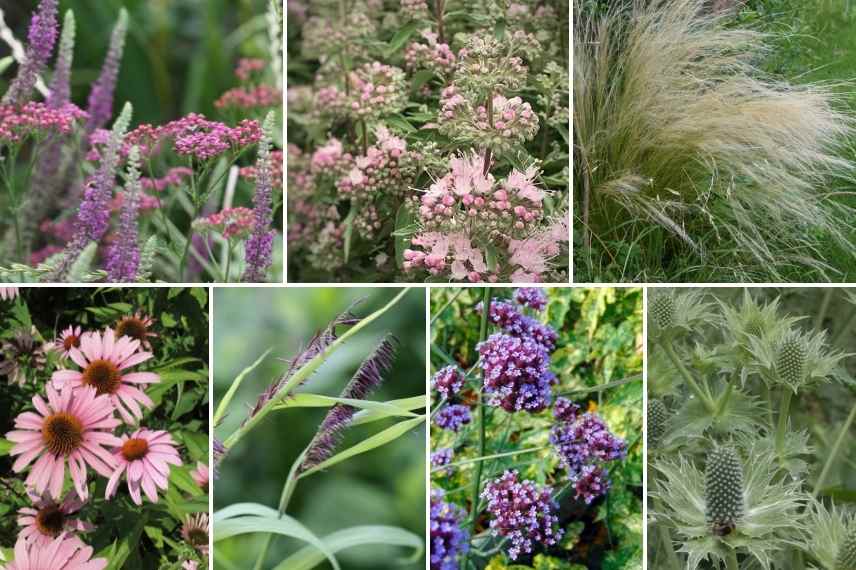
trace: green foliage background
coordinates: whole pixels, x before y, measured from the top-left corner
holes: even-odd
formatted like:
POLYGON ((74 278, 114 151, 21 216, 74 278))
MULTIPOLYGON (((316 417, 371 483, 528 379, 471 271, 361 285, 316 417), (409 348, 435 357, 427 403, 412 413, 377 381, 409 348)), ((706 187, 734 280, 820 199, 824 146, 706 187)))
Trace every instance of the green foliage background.
MULTIPOLYGON (((278 359, 291 358, 319 330, 358 299, 364 300, 352 310, 358 316, 368 315, 396 296, 398 289, 312 288, 272 289, 218 289, 215 294, 214 344, 215 350, 215 403, 222 397, 237 374, 273 346, 272 354, 245 379, 217 433, 222 438, 232 432, 246 417, 243 410, 254 403, 260 392, 285 371, 287 364, 278 359)), ((319 537, 355 525, 392 525, 425 537, 425 430, 421 427, 384 446, 300 481, 287 511, 319 537)), ((323 408, 297 408, 275 412, 231 451, 221 466, 221 476, 216 483, 215 511, 235 502, 255 502, 276 507, 289 467, 313 436, 327 410, 323 408)), ((397 359, 385 384, 369 398, 380 401, 425 394, 425 295, 422 288, 410 291, 395 308, 348 342, 316 372, 300 391, 336 396, 385 333, 392 332, 400 341, 397 359)), ((424 559, 402 565, 403 549, 373 546, 352 548, 336 554, 341 566, 350 570, 424 569, 424 559)), ((255 559, 263 539, 261 535, 248 535, 217 542, 216 569, 247 568, 255 559)), ((387 421, 349 429, 340 450, 393 423, 387 421)), ((280 537, 273 543, 268 560, 278 562, 303 545, 280 537)))
MULTIPOLYGON (((642 560, 642 293, 640 289, 592 288, 547 288, 549 303, 543 320, 559 332, 557 350, 553 353, 552 370, 560 381, 553 391, 597 411, 606 421, 612 431, 628 442, 628 459, 610 465, 612 488, 605 499, 599 499, 588 506, 570 496, 562 501, 559 516, 567 535, 560 547, 510 565, 502 553, 481 566, 490 570, 534 568, 538 570, 619 569, 641 568, 642 560), (638 379, 597 393, 592 387, 629 378, 638 379)), ((468 370, 476 361, 480 319, 473 307, 482 300, 483 288, 453 289, 431 289, 431 309, 435 319, 431 331, 431 373, 453 362, 468 370), (440 314, 435 314, 450 301, 451 305, 440 314)), ((550 412, 509 414, 499 409, 487 408, 487 454, 549 445, 548 437, 552 419, 550 412)), ((559 487, 564 483, 564 473, 551 449, 486 463, 482 481, 494 478, 507 469, 516 468, 524 478, 559 487)), ((432 450, 455 445, 455 462, 478 456, 477 435, 472 423, 456 438, 447 431, 432 429, 432 450)), ((435 473, 431 485, 446 490, 446 499, 468 509, 472 468, 461 467, 450 477, 435 473)), ((491 288, 492 298, 510 298, 513 289, 491 288)), ((463 396, 466 403, 473 404, 476 398, 472 380, 463 396)), ((484 529, 487 521, 480 521, 476 532, 484 529)))
MULTIPOLYGON (((141 424, 151 430, 168 430, 178 444, 184 465, 170 471, 170 488, 156 506, 145 500, 142 507, 133 506, 128 499, 125 483, 121 484, 115 500, 103 501, 107 480, 100 476, 90 496, 90 504, 81 511, 85 519, 94 521, 98 528, 82 538, 97 553, 110 559, 108 570, 123 568, 127 570, 169 568, 163 556, 168 554, 174 563, 178 551, 172 545, 182 545, 180 520, 188 513, 208 511, 208 497, 193 482, 189 474, 199 460, 207 465, 209 452, 208 421, 208 292, 202 288, 21 288, 21 296, 17 301, 0 303, 0 341, 12 338, 19 329, 35 326, 43 342, 50 342, 69 324, 81 325, 84 330, 101 330, 138 311, 157 320, 150 329, 160 335, 152 340, 154 358, 135 368, 156 371, 161 375, 161 382, 145 390, 157 406, 151 411, 145 410, 141 424)), ((23 487, 24 476, 11 473, 12 459, 7 454, 11 446, 0 445, 0 479, 4 487, 0 495, 0 545, 5 550, 14 545, 19 530, 14 512, 30 504, 23 487)), ((32 409, 31 398, 36 394, 44 394, 44 387, 55 367, 56 357, 50 355, 47 370, 29 377, 24 387, 8 384, 5 378, 0 381, 0 435, 12 429, 14 418, 21 412, 32 409)))

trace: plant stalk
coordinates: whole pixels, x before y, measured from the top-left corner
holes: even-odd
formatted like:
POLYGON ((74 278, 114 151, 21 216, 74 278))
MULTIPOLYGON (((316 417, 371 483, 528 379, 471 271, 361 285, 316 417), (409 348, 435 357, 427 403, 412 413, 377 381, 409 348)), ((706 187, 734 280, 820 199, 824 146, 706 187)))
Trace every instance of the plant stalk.
POLYGON ((833 288, 827 288, 824 294, 820 308, 815 318, 813 325, 816 332, 820 331, 827 313, 834 290, 833 288))
POLYGON ((778 423, 776 433, 776 451, 779 457, 780 462, 784 463, 784 451, 785 435, 788 427, 789 411, 793 393, 788 387, 785 387, 782 396, 779 412, 778 423))
POLYGON ((739 565, 736 550, 729 547, 728 549, 728 553, 726 561, 727 565, 727 570, 739 570, 739 565))
POLYGON ((710 413, 716 413, 716 406, 709 394, 701 388, 675 351, 670 340, 661 339, 660 344, 664 351, 675 366, 691 390, 699 399, 710 413))
POLYGON ((853 307, 849 316, 845 323, 842 327, 836 334, 831 343, 833 346, 837 346, 844 337, 850 330, 856 321, 856 307, 853 307))
POLYGON ((845 440, 856 417, 856 404, 855 402, 837 437, 830 452, 827 457, 826 461, 812 493, 813 497, 817 498, 828 476, 845 440))

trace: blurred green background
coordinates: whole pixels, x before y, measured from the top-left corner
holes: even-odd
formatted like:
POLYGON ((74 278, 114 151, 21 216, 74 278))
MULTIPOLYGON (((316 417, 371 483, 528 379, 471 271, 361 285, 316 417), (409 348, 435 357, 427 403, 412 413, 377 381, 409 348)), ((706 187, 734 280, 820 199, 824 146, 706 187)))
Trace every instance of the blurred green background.
MULTIPOLYGON (((118 83, 115 108, 121 108, 119 102, 130 101, 134 104, 134 123, 158 123, 192 112, 217 117, 212 103, 224 92, 238 83, 233 73, 238 57, 258 57, 266 59, 270 48, 266 32, 266 0, 60 0, 60 22, 67 8, 75 12, 77 33, 72 80, 73 100, 79 105, 85 105, 91 84, 97 78, 109 44, 110 34, 122 6, 129 11, 129 31, 118 83)), ((38 0, 0 0, 6 22, 21 42, 26 40, 30 16, 38 4, 38 0)), ((0 83, 0 92, 4 91, 14 72, 7 72, 0 83)), ((0 58, 10 54, 9 46, 0 41, 0 58)))
MULTIPOLYGON (((360 289, 352 288, 238 288, 214 290, 214 374, 215 406, 238 373, 251 364, 267 349, 273 347, 271 355, 245 379, 216 435, 222 439, 238 426, 259 394, 287 365, 279 359, 289 359, 320 329, 357 299, 365 299, 353 312, 364 317, 389 302, 400 290, 389 288, 360 289)), ((425 489, 425 428, 419 428, 387 445, 351 459, 301 481, 287 511, 320 537, 354 525, 397 525, 425 537, 426 504, 425 489)), ((230 452, 221 467, 221 475, 215 485, 215 511, 235 502, 256 502, 276 507, 289 467, 314 434, 327 410, 319 408, 297 408, 273 413, 230 452)), ((393 333, 400 341, 397 360, 383 387, 369 398, 379 401, 425 394, 425 290, 414 289, 393 309, 365 328, 336 352, 300 390, 337 396, 358 366, 387 331, 393 333)), ((425 560, 403 565, 399 559, 407 555, 405 550, 374 546, 349 549, 336 555, 344 570, 423 569, 425 560)), ((245 535, 217 543, 217 568, 245 568, 252 564, 263 540, 261 535, 245 535)), ((394 422, 386 421, 350 429, 340 450, 394 422)), ((280 537, 274 544, 268 562, 278 562, 294 551, 299 544, 280 537)))

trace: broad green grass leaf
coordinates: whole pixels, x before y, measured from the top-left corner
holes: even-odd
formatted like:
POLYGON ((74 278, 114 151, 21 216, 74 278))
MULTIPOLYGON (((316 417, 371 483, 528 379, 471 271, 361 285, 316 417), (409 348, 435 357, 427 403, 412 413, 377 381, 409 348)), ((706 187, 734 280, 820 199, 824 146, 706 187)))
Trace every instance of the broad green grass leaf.
POLYGON ((418 415, 398 406, 384 402, 333 397, 305 393, 301 393, 275 406, 279 409, 284 409, 298 407, 331 407, 337 404, 342 404, 361 409, 373 411, 386 417, 404 416, 415 417, 418 415))
POLYGON ((390 41, 384 52, 384 57, 387 59, 403 47, 418 28, 418 22, 411 22, 399 29, 390 41))
MULTIPOLYGON (((357 526, 335 532, 325 537, 323 541, 330 551, 337 553, 342 550, 362 545, 392 545, 412 548, 414 552, 411 561, 418 559, 422 554, 424 548, 423 539, 415 534, 397 527, 383 526, 357 526)), ((324 561, 324 556, 319 552, 311 547, 305 547, 278 564, 274 570, 308 570, 316 566, 324 561)))
POLYGON ((304 472, 301 477, 307 476, 316 472, 333 466, 354 456, 367 452, 384 445, 400 437, 424 421, 425 417, 420 417, 400 422, 376 434, 365 439, 359 443, 335 455, 327 460, 304 472))
POLYGON ((240 385, 249 373, 259 366, 264 359, 269 355, 273 348, 270 348, 261 355, 254 363, 242 370, 234 380, 218 406, 213 418, 214 426, 219 423, 240 385))
MULTIPOLYGON (((387 401, 385 404, 394 406, 404 410, 419 410, 425 412, 427 401, 427 397, 423 395, 414 397, 387 401)), ((351 426, 369 423, 383 419, 387 417, 384 413, 368 409, 355 413, 351 426)))
POLYGON ((252 533, 273 533, 296 538, 312 545, 320 551, 333 566, 337 570, 341 570, 333 552, 315 535, 298 521, 288 515, 276 516, 259 516, 251 515, 229 518, 215 523, 213 541, 217 542, 235 536, 252 533))
POLYGON ((215 523, 231 518, 250 515, 264 517, 278 517, 278 511, 270 507, 256 503, 236 503, 215 512, 213 517, 215 523))

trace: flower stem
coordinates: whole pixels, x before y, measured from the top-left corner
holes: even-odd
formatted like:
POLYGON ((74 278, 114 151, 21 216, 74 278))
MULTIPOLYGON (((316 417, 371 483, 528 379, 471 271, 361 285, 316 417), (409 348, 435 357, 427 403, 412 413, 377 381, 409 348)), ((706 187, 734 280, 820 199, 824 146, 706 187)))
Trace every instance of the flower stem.
POLYGON ((739 565, 736 550, 732 548, 728 548, 728 552, 726 561, 727 565, 727 570, 739 570, 739 565))
MULTIPOLYGON (((479 461, 476 466, 472 484, 471 499, 472 516, 470 534, 471 538, 475 533, 479 512, 480 488, 483 467, 483 462, 479 461)), ((478 457, 483 457, 485 454, 485 410, 483 389, 479 389, 478 394, 478 408, 479 424, 478 457)), ((483 309, 480 328, 479 343, 484 342, 487 337, 487 328, 491 299, 490 295, 491 287, 485 287, 483 294, 483 309)), ((466 553, 464 558, 463 567, 466 568, 470 553, 466 553)))
POLYGON ((513 456, 541 451, 552 448, 549 446, 541 446, 543 447, 531 448, 483 456, 452 463, 432 469, 432 472, 439 471, 443 471, 449 468, 474 464, 493 459, 513 456))
POLYGON ((855 402, 849 414, 842 427, 840 432, 833 445, 827 457, 826 461, 819 477, 814 487, 812 495, 816 498, 819 494, 839 453, 844 442, 856 417, 856 404, 855 402))
POLYGON ((784 451, 785 435, 788 426, 789 410, 793 393, 789 388, 785 387, 782 396, 779 413, 778 423, 776 433, 776 451, 779 457, 780 462, 784 463, 784 451))
POLYGON ((815 318, 813 325, 815 331, 820 332, 822 325, 828 311, 834 289, 832 288, 827 288, 823 297, 820 308, 815 318))
MULTIPOLYGON (((300 464, 302 464, 306 451, 305 449, 293 464, 284 484, 279 503, 279 512, 280 518, 285 512, 298 482, 297 471, 300 464)), ((272 533, 267 535, 261 549, 254 566, 254 570, 261 570, 273 540, 274 536, 272 533)))
POLYGON ((688 386, 695 395, 703 404, 710 413, 716 412, 716 407, 709 394, 701 388, 675 351, 673 346, 670 340, 661 339, 659 343, 669 358, 678 370, 688 386))
POLYGON ((842 327, 836 334, 831 343, 832 346, 836 346, 850 330, 854 323, 856 323, 856 306, 854 306, 848 318, 845 323, 842 327))
POLYGON ((438 37, 438 43, 445 44, 444 18, 445 0, 435 0, 434 4, 435 10, 435 17, 437 21, 438 37))

